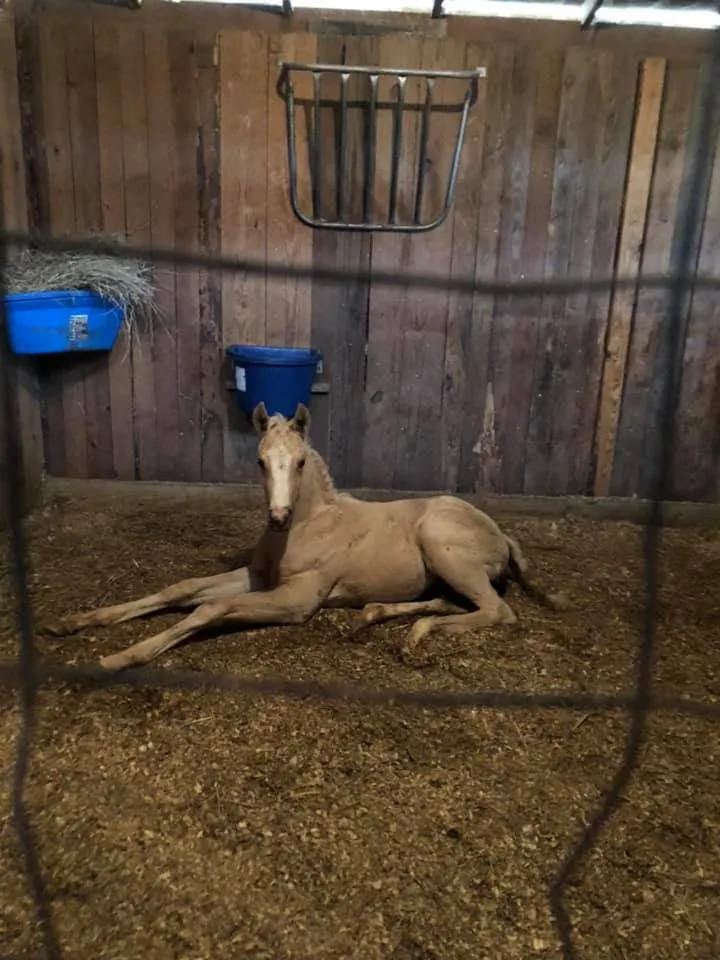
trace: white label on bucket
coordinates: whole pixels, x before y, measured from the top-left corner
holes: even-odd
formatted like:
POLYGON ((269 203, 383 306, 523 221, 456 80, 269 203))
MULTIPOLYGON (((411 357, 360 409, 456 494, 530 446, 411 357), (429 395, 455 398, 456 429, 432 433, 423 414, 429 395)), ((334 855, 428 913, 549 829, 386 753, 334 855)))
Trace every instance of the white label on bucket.
POLYGON ((88 339, 88 314, 76 314, 70 316, 68 327, 68 334, 70 342, 75 342, 88 339))
POLYGON ((316 375, 318 376, 322 376, 323 372, 323 363, 322 359, 321 359, 317 361, 316 370, 316 375))
POLYGON ((241 392, 246 392, 246 373, 245 368, 236 365, 235 372, 235 381, 237 390, 241 392))

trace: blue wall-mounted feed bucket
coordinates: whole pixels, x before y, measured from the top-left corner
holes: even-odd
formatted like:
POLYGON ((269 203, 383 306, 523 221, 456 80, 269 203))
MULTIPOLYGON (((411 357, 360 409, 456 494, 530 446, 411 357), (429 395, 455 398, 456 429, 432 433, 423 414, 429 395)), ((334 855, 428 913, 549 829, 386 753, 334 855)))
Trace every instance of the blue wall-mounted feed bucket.
POLYGON ((83 291, 50 291, 6 295, 5 302, 10 344, 14 353, 25 355, 53 354, 80 351, 110 351, 114 345, 124 320, 123 308, 94 293, 83 291))
POLYGON ((264 402, 269 415, 280 414, 288 418, 294 415, 299 403, 309 405, 314 378, 321 369, 322 355, 314 349, 269 347, 252 345, 232 345, 227 348, 226 353, 232 360, 234 371, 234 379, 239 405, 249 418, 258 403, 264 402))

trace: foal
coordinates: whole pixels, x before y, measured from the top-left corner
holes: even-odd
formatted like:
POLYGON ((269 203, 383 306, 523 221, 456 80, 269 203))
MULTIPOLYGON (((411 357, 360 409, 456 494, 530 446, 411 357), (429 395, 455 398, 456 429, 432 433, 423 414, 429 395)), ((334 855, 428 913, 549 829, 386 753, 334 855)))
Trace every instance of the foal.
POLYGON ((402 645, 405 658, 429 631, 461 632, 488 625, 515 623, 516 616, 492 585, 514 580, 539 602, 556 610, 566 606, 560 595, 548 595, 528 578, 528 565, 517 543, 505 535, 490 517, 463 500, 449 496, 381 502, 360 501, 336 490, 323 459, 308 443, 309 411, 301 403, 292 419, 268 415, 263 403, 254 410, 253 423, 259 438, 258 458, 268 509, 267 525, 253 552, 249 566, 215 576, 185 580, 141 599, 72 616, 48 628, 55 635, 69 634, 87 627, 111 625, 169 608, 196 608, 189 616, 160 633, 100 661, 110 671, 147 663, 200 630, 230 624, 302 624, 322 607, 361 607, 360 626, 412 614, 433 614, 416 622, 402 645), (441 596, 422 599, 429 589, 445 585, 470 603, 470 611, 441 596))

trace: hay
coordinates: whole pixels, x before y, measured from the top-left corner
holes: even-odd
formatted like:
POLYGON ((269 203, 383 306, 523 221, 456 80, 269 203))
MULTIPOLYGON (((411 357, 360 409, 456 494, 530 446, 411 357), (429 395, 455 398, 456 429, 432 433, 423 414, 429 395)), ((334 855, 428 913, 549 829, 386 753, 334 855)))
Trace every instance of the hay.
POLYGON ((63 253, 31 249, 25 249, 9 259, 6 274, 7 289, 11 293, 82 290, 94 292, 124 310, 125 324, 129 331, 138 313, 155 311, 154 294, 151 266, 135 259, 90 253, 63 253))

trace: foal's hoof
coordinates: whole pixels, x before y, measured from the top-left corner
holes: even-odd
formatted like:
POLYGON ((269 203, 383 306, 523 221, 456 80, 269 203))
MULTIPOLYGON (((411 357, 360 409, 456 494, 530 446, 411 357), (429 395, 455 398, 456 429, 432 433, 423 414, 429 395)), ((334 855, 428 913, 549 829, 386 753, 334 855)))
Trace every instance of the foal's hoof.
POLYGON ((381 605, 377 604, 368 604, 355 616, 351 627, 351 631, 350 635, 352 639, 356 639, 359 635, 370 627, 375 621, 377 616, 377 612, 381 605))
POLYGON ((401 661, 406 665, 415 667, 425 664, 424 658, 418 656, 418 649, 422 641, 426 639, 435 626, 435 618, 426 618, 416 622, 411 629, 400 646, 399 652, 401 661))
POLYGON ((65 618, 60 620, 47 622, 42 622, 38 625, 38 629, 41 634, 56 637, 64 637, 75 633, 81 627, 71 618, 65 618))
POLYGON ((423 655, 415 646, 410 646, 406 644, 402 644, 399 649, 399 658, 404 666, 414 669, 421 669, 428 666, 432 663, 432 659, 428 654, 423 655))
POLYGON ((566 593, 561 591, 556 593, 550 594, 548 598, 550 603, 551 608, 557 612, 566 612, 570 609, 572 605, 570 600, 566 593))
POLYGON ((99 665, 102 669, 104 671, 110 674, 119 672, 129 666, 127 658, 122 654, 117 654, 104 657, 99 660, 99 665))

